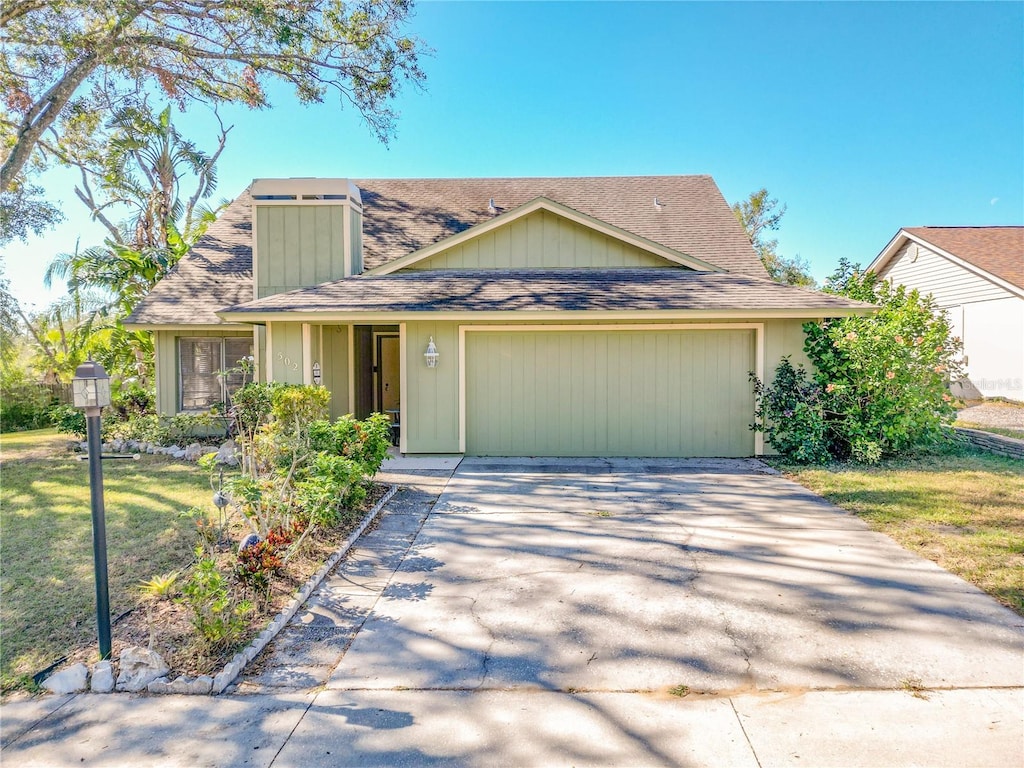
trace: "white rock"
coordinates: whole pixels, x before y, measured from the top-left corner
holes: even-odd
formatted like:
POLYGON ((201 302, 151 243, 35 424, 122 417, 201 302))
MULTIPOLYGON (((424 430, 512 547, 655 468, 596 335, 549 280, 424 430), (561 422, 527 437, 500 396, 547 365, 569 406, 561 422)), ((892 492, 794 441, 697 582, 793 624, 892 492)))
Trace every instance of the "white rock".
POLYGON ((186 456, 186 450, 179 450, 171 453, 172 456, 177 459, 184 459, 186 456))
POLYGON ((223 443, 217 451, 216 462, 235 467, 238 463, 237 448, 233 439, 230 439, 223 443))
POLYGON ((178 677, 167 686, 167 692, 174 694, 189 694, 191 691, 190 687, 192 682, 191 678, 183 675, 178 677))
POLYGON ((209 694, 213 685, 213 678, 207 675, 201 675, 194 680, 191 684, 189 693, 203 695, 209 694))
POLYGON ((91 690, 95 693, 108 693, 114 691, 115 681, 113 673, 112 663, 108 660, 104 660, 95 664, 92 671, 91 680, 91 690))
POLYGON ((67 694, 85 690, 87 686, 88 668, 84 663, 78 663, 70 667, 55 673, 49 677, 42 683, 42 687, 56 694, 67 694))
POLYGON ((117 679, 116 690, 135 692, 146 689, 149 683, 167 674, 169 667, 160 655, 154 651, 144 648, 133 646, 123 650, 120 656, 120 673, 117 679))
POLYGON ((169 683, 167 677, 161 677, 149 682, 148 686, 146 688, 150 693, 159 694, 164 694, 169 692, 169 683))
POLYGON ((196 461, 203 453, 203 447, 198 443, 190 443, 184 450, 183 458, 190 461, 196 461))

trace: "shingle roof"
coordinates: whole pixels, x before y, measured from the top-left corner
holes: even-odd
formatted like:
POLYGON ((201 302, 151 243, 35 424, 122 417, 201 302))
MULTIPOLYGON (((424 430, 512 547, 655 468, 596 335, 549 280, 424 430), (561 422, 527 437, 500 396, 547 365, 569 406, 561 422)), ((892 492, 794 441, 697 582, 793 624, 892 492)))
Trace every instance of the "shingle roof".
POLYGON ((364 264, 369 270, 491 219, 488 202, 492 199, 499 214, 543 196, 624 230, 731 271, 765 277, 766 273, 744 232, 710 175, 680 176, 445 179, 371 179, 353 180, 361 192, 364 210, 364 264))
POLYGON ((224 322, 214 313, 221 307, 253 299, 251 228, 251 200, 247 190, 226 208, 198 242, 154 288, 125 321, 129 323, 185 325, 220 324, 224 322))
POLYGON ((274 295, 223 310, 247 314, 287 312, 442 312, 686 310, 812 310, 827 315, 829 311, 873 308, 868 304, 744 275, 693 271, 684 268, 621 269, 509 270, 448 270, 405 272, 349 278, 274 295))
MULTIPOLYGON (((370 270, 492 218, 488 203, 493 199, 499 214, 543 196, 635 234, 737 273, 763 277, 767 274, 711 176, 679 176, 463 179, 355 179, 363 200, 363 251, 365 267, 370 270)), ((223 322, 214 314, 216 309, 246 301, 252 296, 251 198, 247 189, 226 209, 198 243, 136 309, 126 322, 145 324, 202 324, 223 322)))
POLYGON ((1024 288, 1024 226, 991 226, 987 227, 907 227, 904 231, 1019 287, 1024 288))

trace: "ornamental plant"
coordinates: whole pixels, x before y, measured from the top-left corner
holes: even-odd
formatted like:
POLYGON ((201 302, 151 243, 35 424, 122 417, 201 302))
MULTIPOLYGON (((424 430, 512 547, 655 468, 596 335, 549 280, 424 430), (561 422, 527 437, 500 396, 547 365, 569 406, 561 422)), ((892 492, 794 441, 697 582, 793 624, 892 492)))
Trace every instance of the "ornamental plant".
POLYGON ((772 385, 765 385, 754 374, 750 374, 757 404, 754 415, 755 421, 751 428, 764 433, 766 440, 783 455, 799 463, 825 463, 830 459, 827 421, 825 417, 823 392, 821 386, 809 376, 802 366, 794 368, 788 356, 783 358, 776 370, 772 385))
POLYGON ((813 382, 793 370, 787 359, 779 366, 772 386, 755 382, 757 429, 762 429, 771 445, 792 460, 810 462, 849 458, 873 464, 882 458, 934 446, 950 439, 948 427, 956 413, 948 385, 962 374, 960 339, 953 338, 948 320, 931 298, 889 283, 845 260, 826 283, 825 291, 876 304, 878 310, 870 316, 827 319, 820 323, 805 323, 805 351, 814 367, 813 382))
POLYGON ((868 462, 920 448, 934 446, 949 439, 948 427, 957 415, 948 384, 962 376, 961 341, 953 337, 947 316, 935 306, 933 298, 892 284, 843 260, 826 285, 826 291, 874 303, 879 309, 871 316, 839 318, 805 324, 805 350, 816 369, 815 380, 823 388, 833 456, 868 462))

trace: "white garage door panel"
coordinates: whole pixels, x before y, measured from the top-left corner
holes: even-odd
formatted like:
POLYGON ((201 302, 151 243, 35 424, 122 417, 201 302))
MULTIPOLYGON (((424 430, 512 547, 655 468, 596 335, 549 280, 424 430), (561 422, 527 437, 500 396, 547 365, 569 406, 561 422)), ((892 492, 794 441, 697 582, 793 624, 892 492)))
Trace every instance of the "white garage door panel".
POLYGON ((468 331, 466 335, 466 452, 471 455, 630 456, 749 456, 754 452, 754 438, 748 426, 752 419, 753 397, 747 373, 754 368, 754 330, 734 330, 597 331, 468 331))

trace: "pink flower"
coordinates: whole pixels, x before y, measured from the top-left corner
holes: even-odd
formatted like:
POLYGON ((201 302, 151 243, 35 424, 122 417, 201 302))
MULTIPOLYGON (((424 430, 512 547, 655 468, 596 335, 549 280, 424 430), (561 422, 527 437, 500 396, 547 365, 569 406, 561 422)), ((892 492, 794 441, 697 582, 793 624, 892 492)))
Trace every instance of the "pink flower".
POLYGON ((946 393, 942 394, 942 399, 946 402, 950 402, 952 399, 950 395, 946 393))
POLYGON ((937 373, 941 373, 945 371, 946 367, 943 365, 936 365, 933 370, 937 373))
POLYGON ((845 339, 849 341, 853 341, 857 339, 858 337, 857 333, 853 331, 851 331, 846 334, 845 339))
POLYGON ((835 383, 830 383, 826 386, 825 391, 829 393, 835 391, 836 387, 835 383))
POLYGON ((919 336, 915 338, 914 342, 915 346, 921 344, 924 340, 923 336, 919 336))
POLYGON ((904 338, 900 335, 896 335, 895 338, 894 336, 895 340, 898 344, 903 344, 904 342, 904 338))
POLYGON ((886 378, 890 380, 894 379, 896 375, 895 372, 890 370, 886 374, 886 378))

